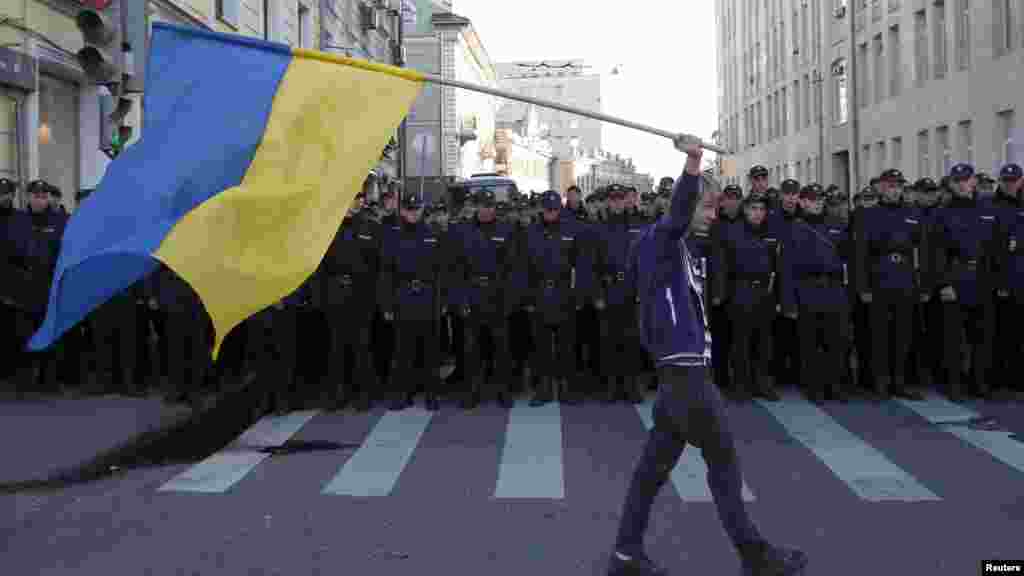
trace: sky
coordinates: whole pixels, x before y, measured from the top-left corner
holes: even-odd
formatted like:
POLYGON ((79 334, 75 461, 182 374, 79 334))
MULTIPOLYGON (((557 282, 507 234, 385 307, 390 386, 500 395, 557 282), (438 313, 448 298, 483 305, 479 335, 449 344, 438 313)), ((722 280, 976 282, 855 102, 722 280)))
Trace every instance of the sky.
MULTIPOLYGON (((584 0, 516 0, 510 3, 491 0, 454 0, 453 12, 470 19, 492 61, 583 59, 596 70, 610 71, 616 65, 622 65, 622 74, 603 80, 604 113, 669 131, 690 133, 709 140, 717 127, 717 105, 714 0, 665 0, 631 3, 584 0)), ((604 136, 607 151, 632 157, 639 172, 649 172, 656 180, 663 176, 677 176, 683 168, 683 157, 666 138, 607 124, 604 136)))

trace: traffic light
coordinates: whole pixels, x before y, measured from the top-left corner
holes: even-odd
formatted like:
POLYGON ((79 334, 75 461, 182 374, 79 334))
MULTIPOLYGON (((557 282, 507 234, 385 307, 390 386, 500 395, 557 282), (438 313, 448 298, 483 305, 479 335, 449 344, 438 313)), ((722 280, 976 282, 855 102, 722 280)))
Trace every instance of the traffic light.
POLYGON ((116 157, 123 149, 127 141, 132 137, 132 127, 121 124, 125 115, 132 105, 130 100, 123 98, 117 98, 118 103, 115 107, 115 97, 110 95, 100 95, 100 137, 99 148, 111 158, 116 157))
POLYGON ((96 84, 108 85, 122 83, 123 65, 123 38, 120 10, 120 0, 79 0, 85 7, 76 15, 76 25, 83 35, 84 47, 77 52, 77 61, 89 79, 96 84))

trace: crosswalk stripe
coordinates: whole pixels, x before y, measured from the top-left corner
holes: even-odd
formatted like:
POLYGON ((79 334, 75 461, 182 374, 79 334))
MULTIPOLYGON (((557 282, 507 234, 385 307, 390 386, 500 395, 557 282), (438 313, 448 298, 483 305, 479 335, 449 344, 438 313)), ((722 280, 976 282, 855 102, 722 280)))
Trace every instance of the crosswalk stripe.
POLYGON ((929 422, 969 444, 987 453, 994 458, 1019 471, 1024 473, 1024 444, 1013 438, 1011 432, 1000 430, 979 430, 968 427, 969 421, 979 418, 979 414, 965 407, 956 404, 936 395, 931 395, 922 401, 899 399, 900 403, 916 413, 929 422))
POLYGON ((883 454, 847 430, 828 414, 797 395, 789 393, 779 402, 758 401, 785 428, 790 435, 806 447, 861 499, 874 502, 885 501, 937 501, 941 499, 912 476, 901 469, 883 454))
POLYGON ((531 407, 521 400, 509 410, 505 439, 494 496, 500 499, 523 498, 546 499, 563 499, 565 495, 563 461, 563 450, 560 407, 556 402, 538 407, 531 407))
MULTIPOLYGON (((689 502, 713 502, 707 477, 708 468, 697 447, 689 444, 671 472, 671 478, 678 494, 682 500, 689 502)), ((651 430, 653 426, 653 404, 651 400, 635 406, 647 430, 651 430)), ((745 481, 743 487, 743 501, 751 502, 755 501, 755 497, 745 481)))
MULTIPOLYGON (((234 451, 220 451, 187 469, 161 486, 158 491, 169 492, 222 493, 227 491, 267 458, 269 454, 250 449, 234 451)), ((314 411, 292 413, 281 416, 267 416, 258 421, 238 438, 235 443, 257 448, 279 446, 283 444, 303 426, 320 412, 314 411)))
POLYGON ((315 410, 288 413, 290 414, 262 418, 240 436, 236 442, 241 445, 253 447, 268 447, 281 446, 307 423, 321 412, 315 410))
POLYGON ((434 413, 419 407, 411 407, 399 412, 386 412, 377 423, 364 443, 345 463, 339 471, 323 488, 322 494, 362 497, 389 496, 431 420, 434 413))

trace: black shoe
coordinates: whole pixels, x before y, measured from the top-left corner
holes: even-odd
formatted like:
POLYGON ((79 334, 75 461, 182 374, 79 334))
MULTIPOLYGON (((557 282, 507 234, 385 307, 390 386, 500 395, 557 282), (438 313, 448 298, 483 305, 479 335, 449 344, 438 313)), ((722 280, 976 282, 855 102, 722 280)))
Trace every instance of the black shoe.
POLYGON ((610 559, 608 571, 608 576, 667 576, 668 572, 655 564, 644 555, 637 555, 624 558, 616 552, 613 552, 610 559))
POLYGON ((780 397, 776 391, 772 388, 767 387, 760 390, 758 395, 763 398, 769 401, 775 402, 780 401, 780 397))
POLYGON ((914 401, 921 401, 925 400, 924 395, 914 390, 904 388, 897 391, 893 394, 901 398, 914 401))
POLYGON ((801 574, 808 563, 808 558, 802 551, 773 546, 766 543, 763 543, 741 553, 743 567, 742 572, 743 576, 797 576, 801 574))

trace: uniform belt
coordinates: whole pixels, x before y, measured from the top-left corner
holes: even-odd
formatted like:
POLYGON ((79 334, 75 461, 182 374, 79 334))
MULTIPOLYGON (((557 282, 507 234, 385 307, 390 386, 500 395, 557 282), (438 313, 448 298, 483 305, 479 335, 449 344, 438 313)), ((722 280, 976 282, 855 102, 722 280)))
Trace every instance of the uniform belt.
POLYGON ((339 275, 332 278, 333 281, 343 286, 351 286, 354 282, 352 275, 347 274, 343 275, 339 275))
POLYGON ((485 288, 490 285, 491 277, 490 275, 477 275, 472 278, 472 283, 478 287, 485 288))
POLYGON ((886 258, 893 264, 905 264, 909 263, 910 259, 904 253, 900 252, 890 252, 886 254, 886 258))
POLYGON ((626 281, 626 275, 625 271, 619 271, 614 274, 606 275, 604 278, 606 283, 611 284, 622 282, 626 281))
POLYGON ((549 289, 553 289, 557 286, 563 283, 561 280, 551 279, 547 279, 543 281, 544 288, 549 289))
POLYGON ((974 258, 968 259, 960 259, 958 258, 953 261, 954 266, 965 268, 969 271, 976 271, 978 267, 978 260, 974 258))
POLYGON ((840 285, 842 282, 842 273, 819 273, 817 274, 809 274, 804 276, 804 280, 809 283, 822 287, 840 285))
POLYGON ((406 282, 406 288, 410 291, 416 293, 421 291, 424 289, 432 286, 432 283, 424 281, 417 279, 411 279, 406 282))
POLYGON ((756 288, 764 286, 765 288, 769 284, 771 276, 770 274, 741 274, 738 279, 741 284, 751 287, 756 288))

